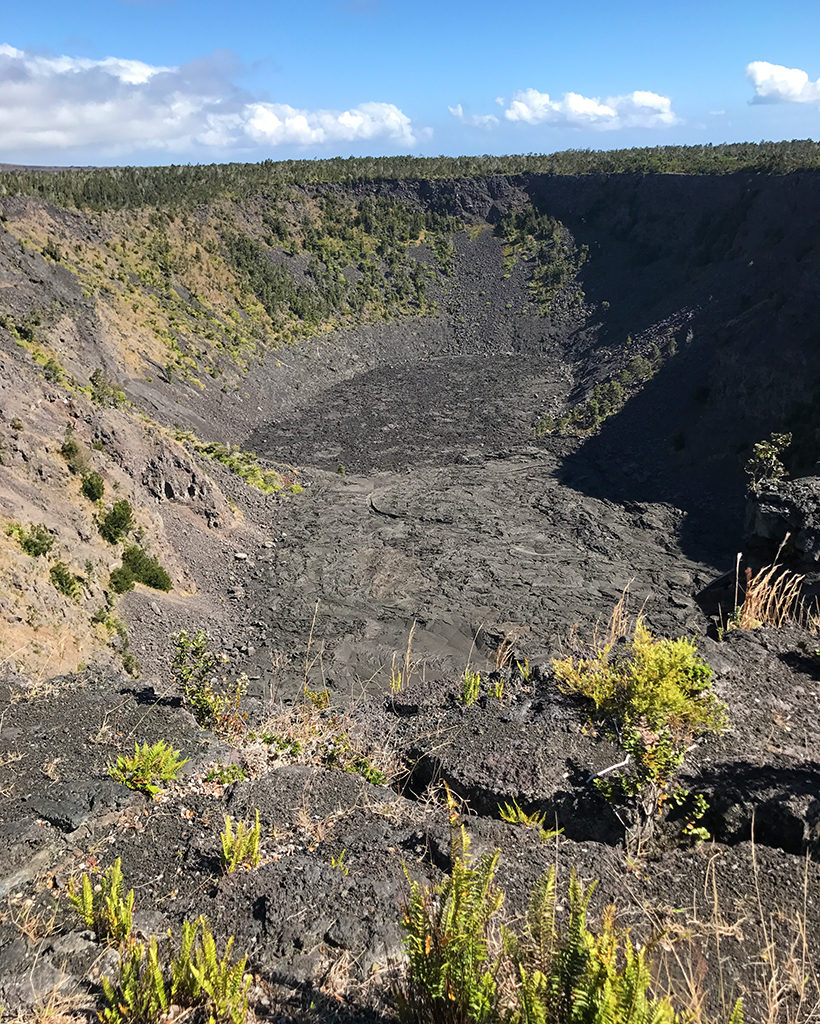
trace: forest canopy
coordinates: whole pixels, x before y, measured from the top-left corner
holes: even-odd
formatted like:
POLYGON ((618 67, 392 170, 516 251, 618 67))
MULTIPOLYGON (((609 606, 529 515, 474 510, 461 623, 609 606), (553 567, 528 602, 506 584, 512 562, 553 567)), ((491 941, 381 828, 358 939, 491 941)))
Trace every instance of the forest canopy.
POLYGON ((820 169, 820 144, 808 139, 795 141, 639 148, 606 151, 568 150, 551 154, 459 157, 363 157, 171 166, 55 169, 9 168, 0 172, 0 196, 38 196, 65 207, 101 210, 147 206, 190 207, 222 197, 239 199, 290 184, 337 183, 399 179, 469 178, 496 175, 546 174, 565 175, 651 173, 684 174, 726 174, 745 171, 771 174, 820 169))

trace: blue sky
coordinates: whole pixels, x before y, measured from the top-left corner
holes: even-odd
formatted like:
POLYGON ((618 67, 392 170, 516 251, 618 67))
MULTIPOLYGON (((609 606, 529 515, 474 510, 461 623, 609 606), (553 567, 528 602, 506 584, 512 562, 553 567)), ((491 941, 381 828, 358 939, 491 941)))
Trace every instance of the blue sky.
POLYGON ((282 3, 253 0, 24 0, 7 6, 0 21, 0 161, 32 163, 157 163, 358 154, 547 152, 572 147, 611 148, 620 146, 820 137, 820 4, 817 0, 653 2, 486 2, 482 0, 322 0, 282 3))

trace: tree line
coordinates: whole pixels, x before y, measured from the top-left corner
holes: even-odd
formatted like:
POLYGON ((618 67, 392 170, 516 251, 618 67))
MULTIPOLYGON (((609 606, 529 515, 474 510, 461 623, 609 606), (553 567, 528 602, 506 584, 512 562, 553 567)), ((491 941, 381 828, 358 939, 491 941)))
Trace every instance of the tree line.
POLYGON ((774 142, 664 146, 601 151, 574 149, 548 154, 416 157, 359 157, 151 167, 78 168, 51 170, 15 167, 0 172, 0 196, 39 196, 60 206, 98 210, 130 208, 145 206, 190 207, 219 198, 241 199, 264 192, 275 201, 282 187, 295 184, 338 183, 401 179, 414 180, 481 177, 496 175, 547 174, 563 175, 649 173, 726 174, 744 171, 777 175, 820 168, 820 145, 812 140, 774 142))

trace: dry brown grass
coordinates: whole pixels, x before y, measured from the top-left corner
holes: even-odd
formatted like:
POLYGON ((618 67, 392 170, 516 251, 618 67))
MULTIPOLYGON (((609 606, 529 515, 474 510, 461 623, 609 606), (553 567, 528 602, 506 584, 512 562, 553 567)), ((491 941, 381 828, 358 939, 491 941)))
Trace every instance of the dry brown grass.
POLYGON ((591 638, 587 640, 580 640, 578 624, 573 625, 569 634, 567 645, 570 650, 582 650, 586 656, 594 656, 609 649, 620 640, 633 638, 637 621, 642 618, 648 598, 646 596, 636 614, 632 614, 629 609, 631 580, 624 588, 608 619, 604 624, 600 620, 596 621, 591 638))
POLYGON ((761 895, 759 867, 752 838, 754 880, 759 919, 765 943, 759 954, 759 969, 763 977, 765 1001, 765 1014, 762 1018, 762 1024, 815 1024, 820 1018, 820 979, 818 975, 816 951, 810 947, 810 942, 817 942, 817 936, 809 936, 807 925, 807 908, 813 898, 809 893, 809 862, 807 854, 803 883, 801 910, 790 920, 783 921, 777 909, 766 905, 761 895))
POLYGON ((513 656, 514 646, 518 638, 515 636, 506 636, 499 644, 494 653, 493 658, 494 667, 496 671, 503 671, 509 664, 513 656))
POLYGON ((16 929, 32 944, 39 942, 53 935, 57 929, 56 925, 57 911, 55 906, 45 909, 36 909, 32 898, 28 898, 21 900, 9 899, 5 916, 16 929))
POLYGON ((10 1024, 79 1024, 98 1020, 97 1014, 89 1006, 87 996, 62 991, 59 987, 55 987, 47 997, 38 1001, 31 1007, 4 1018, 10 1024))
POLYGON ((761 872, 753 839, 751 874, 754 900, 746 916, 727 914, 721 903, 723 889, 715 870, 721 854, 712 855, 705 871, 702 891, 688 908, 643 909, 657 937, 656 976, 657 989, 668 995, 674 1005, 682 1010, 682 1019, 697 1024, 728 1024, 736 999, 743 998, 745 1019, 756 1024, 817 1024, 820 1019, 820 979, 817 966, 816 937, 808 933, 808 908, 813 898, 809 884, 809 860, 804 873, 801 909, 787 914, 767 903, 761 889, 761 872), (746 968, 738 975, 737 965, 746 968))
POLYGON ((778 560, 789 535, 787 534, 778 551, 774 561, 752 574, 751 568, 746 568, 742 603, 738 604, 740 589, 740 553, 737 559, 735 593, 735 610, 727 627, 749 630, 765 626, 783 627, 788 624, 794 624, 817 631, 817 611, 809 607, 802 595, 802 586, 805 576, 784 568, 778 560))

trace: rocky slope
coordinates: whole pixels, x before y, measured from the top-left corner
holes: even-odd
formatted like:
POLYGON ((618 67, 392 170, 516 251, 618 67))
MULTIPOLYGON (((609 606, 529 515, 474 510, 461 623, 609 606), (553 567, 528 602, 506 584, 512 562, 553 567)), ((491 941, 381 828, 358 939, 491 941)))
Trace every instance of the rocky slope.
MULTIPOLYGON (((0 979, 0 1004, 29 1015, 58 988, 81 1016, 99 1003, 98 974, 111 963, 56 897, 71 874, 122 859, 145 935, 202 912, 250 958, 258 1015, 387 1013, 383 973, 399 954, 403 866, 433 880, 448 866, 447 812, 434 795, 442 781, 465 803, 477 849, 499 848, 512 909, 549 862, 601 880, 596 909, 612 897, 640 935, 668 926, 670 985, 700 978, 710 1013, 722 1014, 732 993, 745 994, 751 1019, 763 1016, 770 977, 787 968, 758 955, 775 927, 783 950, 817 925, 818 771, 816 639, 798 626, 716 634, 735 604, 731 586, 708 590, 743 546, 744 467, 756 441, 792 428, 806 473, 816 441, 810 407, 820 372, 817 178, 810 173, 781 176, 587 175, 308 185, 177 209, 61 210, 35 197, 0 198, 0 520, 0 654, 4 684, 0 717, 0 979), (731 731, 689 753, 682 779, 708 799, 709 845, 665 839, 649 858, 624 857, 622 825, 587 780, 621 756, 616 744, 585 729, 585 709, 557 691, 550 660, 607 617, 625 588, 658 634, 696 636, 729 714, 731 731), (247 675, 240 741, 198 727, 171 666, 175 631, 208 629, 228 682, 247 675), (154 802, 112 781, 107 766, 137 742, 164 739, 190 758, 182 777, 154 802), (217 853, 224 812, 243 817, 258 808, 263 824, 263 863, 256 871, 220 876, 217 853), (111 577, 134 546, 168 569, 172 590, 137 585, 118 596, 111 577), (498 805, 515 800, 564 827, 557 846, 500 819, 498 805), (466 666, 505 684, 468 708, 458 697, 466 666), (126 500, 135 520, 114 543, 104 536, 106 516, 126 500), (616 382, 620 402, 593 415, 587 404, 616 382), (51 544, 39 555, 24 543, 41 523, 51 544), (230 763, 242 767, 240 782, 206 781, 230 763), (88 493, 91 473, 102 478, 102 498, 88 493)), ((811 574, 814 515, 797 483, 792 494, 762 494, 751 528, 775 547, 790 528, 811 574)), ((795 1009, 800 994, 789 989, 775 1010, 795 1009)))

